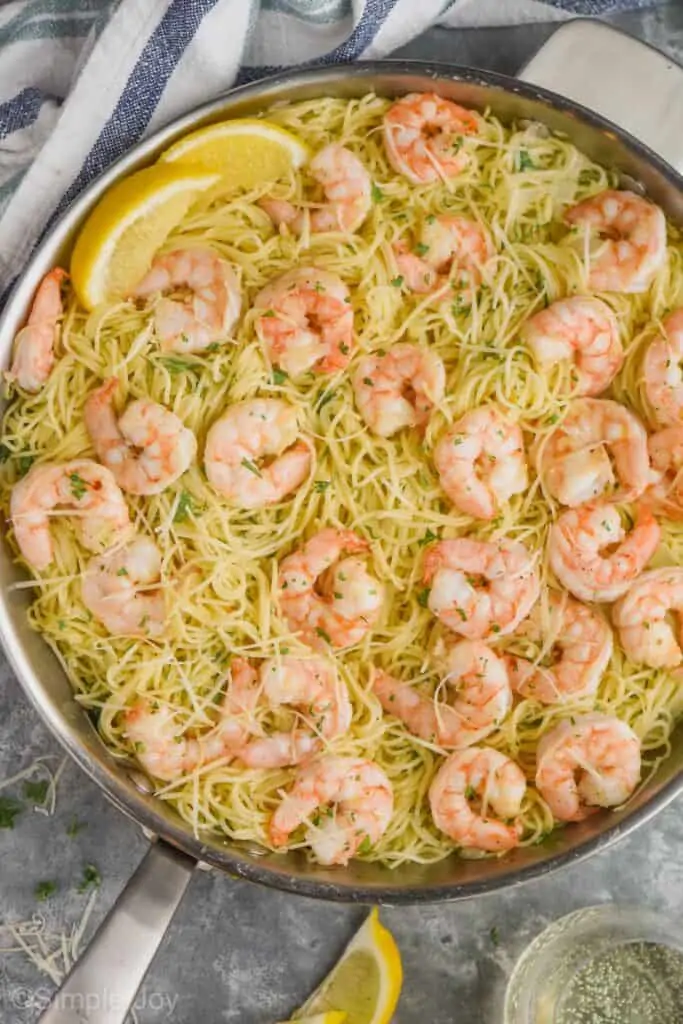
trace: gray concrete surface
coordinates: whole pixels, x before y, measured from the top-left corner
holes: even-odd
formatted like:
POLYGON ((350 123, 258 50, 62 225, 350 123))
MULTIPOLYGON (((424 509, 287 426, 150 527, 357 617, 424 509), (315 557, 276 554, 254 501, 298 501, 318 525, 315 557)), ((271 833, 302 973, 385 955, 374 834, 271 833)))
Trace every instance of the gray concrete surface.
MULTIPOLYGON (((552 919, 575 908, 602 901, 643 902, 679 919, 683 913, 683 804, 679 801, 659 816, 655 823, 613 850, 582 865, 518 889, 464 903, 382 911, 402 950, 406 979, 396 1019, 401 1024, 451 1024, 500 1024, 500 1001, 512 964, 525 945, 552 919)), ((198 873, 137 1000, 136 1017, 140 1024, 224 1024, 268 1024, 287 1017, 322 977, 364 915, 360 909, 300 900, 212 874, 198 873)), ((77 892, 84 864, 96 864, 103 880, 85 939, 102 919, 145 851, 146 843, 136 827, 113 809, 80 771, 69 762, 60 777, 56 815, 47 818, 26 806, 11 829, 0 829, 0 923, 28 919, 38 912, 49 930, 69 928, 80 918, 87 896, 77 892), (35 885, 48 879, 59 887, 52 899, 36 902, 35 885), (67 833, 74 819, 87 825, 73 837, 67 833)), ((452 33, 438 30, 412 45, 403 55, 445 59, 514 73, 551 31, 543 25, 518 29, 452 33)), ((15 774, 40 755, 51 755, 57 768, 63 755, 26 702, 4 661, 0 661, 0 780, 15 774)), ((0 1023, 33 1024, 54 987, 19 952, 0 952, 0 1023)), ((612 20, 683 60, 683 4, 676 2, 649 12, 632 12, 612 20)), ((0 793, 24 801, 20 783, 0 793)), ((0 932, 0 948, 13 944, 6 930, 0 932)))

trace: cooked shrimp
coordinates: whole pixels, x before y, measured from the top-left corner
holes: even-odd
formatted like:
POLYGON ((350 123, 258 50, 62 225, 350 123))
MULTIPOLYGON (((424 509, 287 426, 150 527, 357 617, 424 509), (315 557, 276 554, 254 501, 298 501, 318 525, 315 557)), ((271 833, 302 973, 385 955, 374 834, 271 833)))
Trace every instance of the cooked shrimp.
POLYGON ((662 474, 661 480, 646 491, 642 500, 648 504, 655 513, 674 520, 683 520, 683 422, 665 428, 649 436, 648 447, 653 467, 658 472, 662 474))
POLYGON ((239 749, 239 759, 249 768, 272 768, 297 764, 319 749, 321 743, 347 733, 352 717, 352 707, 346 686, 339 678, 334 662, 321 657, 303 659, 291 656, 267 660, 260 666, 259 677, 263 700, 273 710, 288 705, 301 709, 302 723, 287 731, 275 732, 266 737, 252 739, 239 749))
POLYGON ((538 446, 536 459, 538 472, 548 490, 560 503, 573 507, 592 501, 605 492, 605 498, 611 501, 631 501, 640 496, 647 487, 660 477, 650 466, 646 430, 635 415, 617 402, 603 399, 581 398, 572 402, 564 419, 549 437, 538 446), (614 462, 613 470, 610 453, 614 462))
POLYGON ((113 635, 157 635, 163 631, 166 613, 163 591, 159 587, 161 572, 161 554, 151 538, 137 537, 122 547, 113 549, 91 559, 82 579, 82 595, 85 606, 113 635))
POLYGON ((442 360, 436 353, 413 344, 395 344, 385 356, 369 355, 360 360, 353 377, 354 394, 360 413, 371 430, 379 436, 388 437, 404 428, 421 427, 428 421, 432 408, 443 400, 445 389, 445 370, 442 360))
POLYGON ((126 737, 134 745, 137 759, 149 774, 164 781, 172 781, 206 764, 224 757, 232 758, 244 742, 252 725, 253 713, 259 694, 256 672, 245 659, 232 658, 230 680, 222 703, 218 709, 219 720, 215 725, 196 737, 185 737, 172 708, 167 705, 156 707, 146 699, 139 700, 124 716, 126 737))
POLYGON ((505 664, 492 649, 482 642, 463 640, 452 646, 445 657, 446 676, 444 681, 455 691, 452 702, 444 703, 419 692, 409 683, 398 681, 379 669, 374 672, 373 690, 385 711, 398 717, 411 732, 428 742, 436 743, 443 747, 462 748, 478 742, 495 730, 508 714, 512 705, 512 694, 505 664))
POLYGON ((486 231, 479 222, 462 216, 446 215, 426 218, 422 225, 420 238, 427 262, 443 275, 456 270, 466 273, 466 282, 478 285, 481 280, 481 270, 493 253, 492 243, 486 231))
POLYGON ((428 93, 412 93, 394 102, 384 117, 384 140, 387 157, 393 168, 415 185, 448 180, 458 175, 468 163, 466 154, 461 152, 462 136, 476 133, 479 129, 479 119, 475 113, 437 95, 428 93))
POLYGON ((639 781, 641 766, 640 740, 627 724, 614 716, 592 713, 560 722, 540 740, 537 755, 536 785, 555 818, 561 821, 581 821, 599 808, 613 807, 625 802, 633 792, 639 781))
POLYGON ((552 666, 538 664, 510 654, 505 658, 512 688, 523 696, 534 699, 545 704, 554 704, 589 696, 594 694, 609 663, 613 648, 613 635, 608 623, 598 612, 564 594, 548 591, 548 615, 541 614, 541 604, 537 604, 530 617, 520 628, 522 635, 542 644, 544 649, 554 660, 552 666))
POLYGON ((566 211, 565 218, 568 224, 592 230, 595 243, 591 253, 587 285, 593 290, 637 293, 646 291, 666 259, 666 222, 663 212, 659 207, 629 191, 606 190, 583 201, 566 211))
POLYGON ((68 279, 68 272, 58 267, 51 270, 41 281, 36 292, 26 325, 18 333, 15 339, 13 360, 8 379, 17 383, 19 387, 30 393, 37 393, 48 379, 53 368, 55 359, 55 349, 59 336, 59 325, 63 312, 61 289, 62 283, 68 279))
POLYGON ((467 538, 436 542, 426 550, 423 566, 423 580, 431 586, 428 599, 429 609, 453 631, 470 639, 485 639, 495 634, 502 635, 512 632, 529 613, 539 596, 540 580, 533 556, 522 543, 504 539, 498 542, 479 541, 467 538))
POLYGON ((647 665, 652 668, 676 668, 683 660, 683 568, 667 567, 646 572, 634 582, 625 595, 615 605, 612 610, 613 622, 618 629, 621 642, 625 652, 633 662, 647 665), (678 640, 671 621, 673 612, 675 616, 678 633, 678 640))
POLYGON ((306 840, 320 863, 346 865, 364 844, 376 844, 386 830, 393 814, 393 791, 390 781, 380 767, 371 760, 327 755, 301 769, 273 815, 269 827, 269 838, 274 847, 286 845, 291 834, 302 825, 306 825, 306 840))
POLYGON ((420 256, 407 250, 406 245, 400 243, 396 248, 396 265, 411 290, 420 293, 428 292, 438 285, 449 282, 457 289, 476 289, 482 280, 482 270, 494 251, 488 234, 478 222, 464 216, 428 216, 422 224, 419 241, 420 256))
POLYGON ((239 280, 233 266, 210 249, 197 247, 177 250, 155 258, 149 271, 133 291, 133 297, 144 299, 170 291, 189 290, 190 296, 182 301, 165 297, 159 299, 154 308, 155 328, 163 350, 184 353, 202 352, 214 343, 226 340, 240 313, 241 305, 241 290, 239 280))
POLYGON ((652 408, 657 424, 664 426, 683 423, 683 308, 677 310, 663 322, 663 332, 651 342, 645 354, 643 365, 643 374, 646 394, 652 408))
POLYGON ((429 799, 432 816, 437 827, 446 834, 460 847, 491 852, 504 852, 519 845, 522 829, 519 823, 507 824, 500 819, 514 819, 519 815, 526 790, 526 780, 520 767, 507 756, 491 748, 483 747, 472 747, 451 754, 441 766, 430 786, 429 799), (490 808, 497 817, 491 817, 490 808))
POLYGON ((89 395, 84 406, 84 421, 99 460, 111 471, 120 487, 129 493, 141 495, 158 494, 180 477, 189 467, 196 453, 196 440, 192 431, 185 427, 179 418, 161 405, 148 399, 138 399, 130 403, 118 420, 113 405, 113 399, 118 386, 117 378, 111 378, 89 395))
POLYGON ((23 556, 36 570, 43 570, 53 561, 54 551, 50 528, 50 518, 60 514, 72 516, 82 544, 89 550, 98 551, 111 544, 125 539, 130 529, 129 512, 122 492, 110 470, 88 459, 77 459, 61 464, 47 463, 33 466, 24 478, 14 486, 11 497, 10 512, 16 540, 23 556))
POLYGON ((307 477, 311 467, 313 446, 311 441, 300 436, 297 410, 286 402, 276 399, 255 398, 234 404, 212 425, 207 436, 204 459, 207 477, 212 486, 235 507, 250 509, 261 508, 281 501, 299 487, 307 477))
POLYGON ((478 407, 467 413, 450 428, 434 448, 434 460, 442 487, 454 505, 466 514, 483 519, 493 519, 512 496, 525 490, 528 484, 527 467, 522 433, 518 425, 509 421, 496 405, 478 407))
POLYGON ((530 318, 522 327, 522 337, 541 366, 551 366, 563 360, 573 360, 577 395, 598 395, 606 389, 619 371, 623 363, 624 355, 616 317, 610 307, 596 297, 579 295, 556 301, 530 318))
MULTIPOLYGON (((320 150, 310 162, 309 169, 314 178, 322 187, 328 202, 309 211, 310 230, 314 232, 338 231, 353 232, 361 226, 371 207, 371 180, 366 168, 354 153, 338 143, 332 143, 320 150)), ((305 224, 305 214, 293 204, 283 200, 264 198, 259 203, 277 227, 284 223, 298 234, 305 224)))
POLYGON ((254 301, 254 309, 264 310, 255 323, 256 332, 271 362, 280 367, 292 377, 296 377, 310 370, 327 375, 344 369, 348 363, 354 342, 354 319, 347 287, 336 274, 313 267, 302 267, 287 272, 272 281, 259 292, 254 301))
MULTIPOLYGON (((436 290, 441 283, 439 275, 435 268, 431 267, 425 260, 414 252, 410 251, 407 243, 402 241, 394 244, 394 257, 399 274, 398 283, 405 283, 409 290, 417 294, 427 294, 436 290)), ((450 292, 449 286, 444 284, 444 295, 450 292)))
POLYGON ((352 531, 327 528, 318 533, 282 561, 279 574, 280 608, 291 630, 299 634, 304 642, 316 648, 342 648, 358 643, 374 625, 379 616, 383 601, 383 587, 367 570, 364 560, 358 556, 368 551, 368 543, 352 531), (351 557, 341 557, 346 551, 351 557))
POLYGON ((549 563, 559 582, 578 599, 591 602, 611 602, 624 594, 631 584, 642 572, 659 545, 661 530, 650 510, 644 506, 639 506, 636 522, 627 536, 619 512, 612 504, 593 504, 565 511, 551 527, 548 543, 549 563))

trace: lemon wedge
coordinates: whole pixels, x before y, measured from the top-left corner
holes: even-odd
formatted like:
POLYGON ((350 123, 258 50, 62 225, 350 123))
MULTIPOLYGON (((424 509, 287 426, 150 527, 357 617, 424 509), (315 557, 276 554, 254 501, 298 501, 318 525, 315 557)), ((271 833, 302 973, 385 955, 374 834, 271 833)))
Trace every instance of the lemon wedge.
POLYGON ((247 118, 220 122, 190 133, 171 145, 159 158, 160 162, 177 165, 188 164, 221 174, 220 187, 221 192, 235 189, 239 187, 251 188, 263 182, 275 181, 294 169, 301 167, 309 158, 309 149, 295 135, 276 125, 260 119, 247 118))
POLYGON ((71 259, 71 277, 77 296, 84 307, 90 310, 102 302, 116 300, 127 295, 148 270, 152 257, 170 232, 184 216, 200 194, 218 181, 218 176, 198 168, 157 164, 124 178, 107 191, 85 222, 75 244, 71 259))
POLYGON ((329 1011, 307 1017, 299 1017, 287 1022, 283 1022, 283 1024, 342 1024, 346 1020, 347 1014, 341 1011, 329 1011))
POLYGON ((392 935, 380 922, 377 909, 373 909, 344 952, 340 960, 299 1012, 299 1018, 333 1010, 346 1012, 346 1024, 389 1024, 399 998, 402 984, 402 967, 400 954, 392 935))

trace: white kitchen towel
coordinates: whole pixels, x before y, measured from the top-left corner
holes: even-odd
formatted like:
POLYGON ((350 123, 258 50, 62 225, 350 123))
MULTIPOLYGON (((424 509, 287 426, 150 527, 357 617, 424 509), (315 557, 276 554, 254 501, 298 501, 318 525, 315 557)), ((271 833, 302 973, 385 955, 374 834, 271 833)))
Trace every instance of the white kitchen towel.
POLYGON ((0 296, 16 276, 44 229, 90 180, 141 138, 169 120, 228 89, 235 82, 248 81, 293 65, 311 65, 385 56, 436 23, 453 26, 516 23, 646 5, 649 0, 20 0, 0 2, 0 296))

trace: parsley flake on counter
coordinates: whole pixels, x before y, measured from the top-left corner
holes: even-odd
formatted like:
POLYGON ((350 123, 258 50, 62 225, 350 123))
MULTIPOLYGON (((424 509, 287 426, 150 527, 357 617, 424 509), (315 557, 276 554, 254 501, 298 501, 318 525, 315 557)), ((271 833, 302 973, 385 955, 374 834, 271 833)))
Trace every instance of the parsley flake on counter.
POLYGON ((82 879, 77 889, 78 893, 84 893, 91 887, 95 888, 100 886, 101 882, 101 877, 99 871, 95 865, 91 864, 86 864, 83 869, 83 874, 82 879))
POLYGON ((57 884, 51 880, 45 880, 40 882, 35 886, 34 893, 36 900, 43 901, 54 895, 57 891, 57 884))
POLYGON ((14 824, 15 818, 24 810, 21 804, 9 797, 0 797, 0 828, 14 828, 14 824))
POLYGON ((43 805, 46 800, 49 787, 49 783, 46 779, 34 782, 29 781, 24 784, 24 796, 35 805, 43 805))

